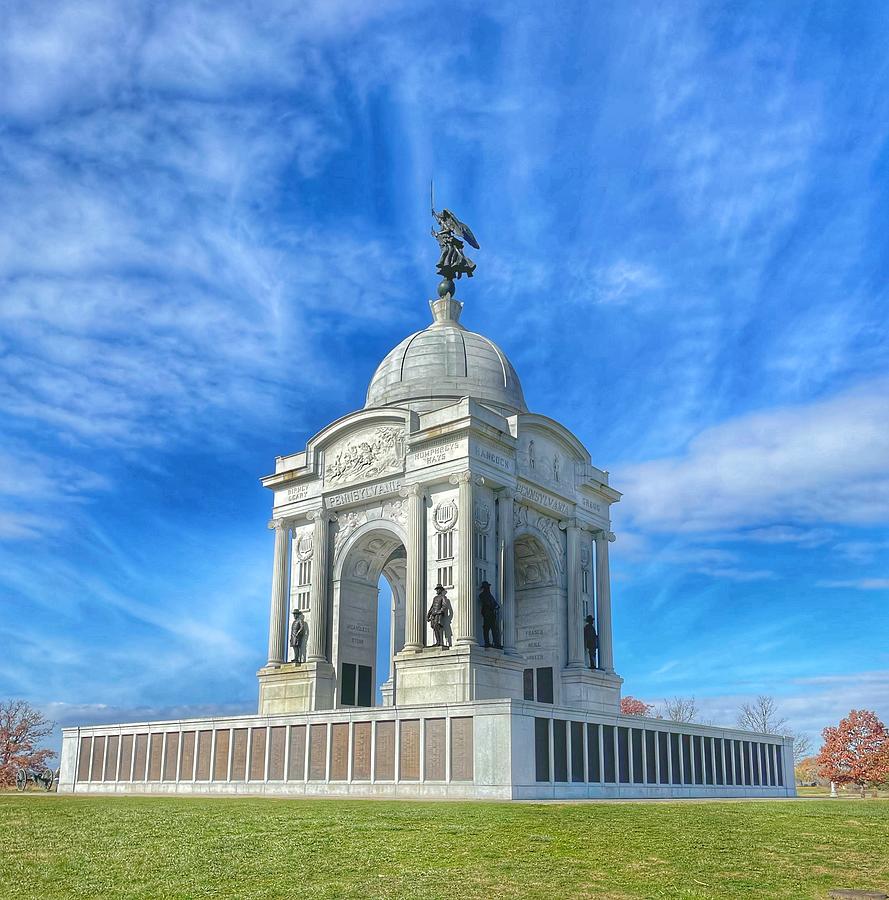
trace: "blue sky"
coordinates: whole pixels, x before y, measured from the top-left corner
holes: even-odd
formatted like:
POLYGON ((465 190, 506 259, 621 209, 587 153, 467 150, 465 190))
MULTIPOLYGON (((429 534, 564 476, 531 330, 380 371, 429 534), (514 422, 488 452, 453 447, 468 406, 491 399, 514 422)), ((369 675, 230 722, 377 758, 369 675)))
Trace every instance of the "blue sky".
POLYGON ((63 724, 255 709, 255 670, 264 662, 271 568, 270 499, 256 479, 327 423, 360 405, 376 362, 407 333, 427 324, 437 250, 429 235, 428 180, 434 172, 438 199, 471 224, 481 243, 476 279, 461 286, 465 324, 499 341, 519 371, 529 405, 574 429, 624 496, 614 515, 615 656, 628 693, 650 700, 695 693, 708 719, 730 723, 740 702, 760 692, 774 693, 794 726, 814 734, 856 705, 889 717, 889 72, 885 52, 889 7, 872 3, 360 3, 0 2, 0 653, 0 696, 24 696, 63 724))

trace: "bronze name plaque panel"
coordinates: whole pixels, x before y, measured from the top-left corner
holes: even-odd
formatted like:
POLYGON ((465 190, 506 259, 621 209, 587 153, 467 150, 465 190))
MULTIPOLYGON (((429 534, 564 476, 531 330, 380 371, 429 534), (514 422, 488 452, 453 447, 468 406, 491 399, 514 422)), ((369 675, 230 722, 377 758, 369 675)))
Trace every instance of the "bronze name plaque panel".
POLYGON ((336 723, 332 725, 331 767, 330 781, 344 781, 348 779, 349 746, 349 723, 336 723))
POLYGON ((117 780, 117 768, 119 744, 119 736, 113 735, 108 737, 106 747, 104 773, 104 781, 113 781, 117 780))
POLYGON ((245 728, 236 728, 233 732, 233 744, 231 778, 232 781, 244 781, 246 777, 248 730, 245 728))
POLYGON ((196 772, 195 776, 197 781, 208 781, 210 778, 211 762, 212 740, 213 734, 212 730, 201 730, 197 736, 197 759, 196 772))
POLYGON ((154 733, 150 735, 149 754, 148 781, 161 781, 162 748, 164 735, 161 733, 154 733))
POLYGON ((451 719, 451 780, 456 781, 473 781, 473 717, 457 717, 451 719))
POLYGON ((145 733, 136 734, 135 747, 135 757, 133 781, 142 781, 146 780, 146 771, 148 751, 148 741, 149 735, 145 733))
POLYGON ((81 737, 80 742, 77 776, 77 781, 87 781, 89 778, 90 764, 90 756, 92 744, 92 737, 81 737))
POLYGON ((371 744, 372 722, 357 722, 353 725, 352 768, 352 780, 369 781, 371 777, 371 744))
POLYGON ((375 780, 390 781, 395 780, 395 721, 377 721, 376 726, 375 769, 375 780))
POLYGON ((420 776, 420 720, 401 720, 400 727, 399 774, 400 780, 409 781, 418 781, 420 776))
POLYGON ((134 734, 127 734, 122 736, 119 761, 118 780, 123 781, 130 781, 132 772, 133 760, 134 734))
POLYGON ((310 729, 309 778, 313 780, 325 780, 327 768, 327 723, 322 724, 311 724, 310 729))
POLYGON ((286 726, 275 726, 270 728, 269 751, 268 780, 273 781, 280 781, 284 779, 285 748, 286 742, 286 726))
POLYGON ((216 731, 216 742, 213 775, 213 780, 220 781, 227 781, 228 777, 228 762, 231 731, 227 729, 216 731))
POLYGON ((428 781, 444 781, 446 777, 446 720, 442 718, 425 720, 424 753, 425 758, 424 765, 424 779, 428 781))
POLYGON ((167 732, 165 736, 166 751, 164 759, 164 767, 163 780, 168 781, 175 781, 177 769, 177 757, 179 745, 179 732, 167 732))
POLYGON ((305 781, 306 743, 306 725, 293 725, 291 729, 288 780, 305 781))
POLYGON ((251 749, 250 778, 251 781, 261 781, 265 779, 266 739, 267 732, 265 727, 254 727, 252 731, 251 749))
POLYGON ((194 776, 195 748, 195 731, 182 732, 179 771, 179 780, 191 781, 194 776))
POLYGON ((104 761, 104 754, 106 739, 103 735, 93 738, 93 749, 90 776, 90 781, 101 781, 103 777, 104 761))

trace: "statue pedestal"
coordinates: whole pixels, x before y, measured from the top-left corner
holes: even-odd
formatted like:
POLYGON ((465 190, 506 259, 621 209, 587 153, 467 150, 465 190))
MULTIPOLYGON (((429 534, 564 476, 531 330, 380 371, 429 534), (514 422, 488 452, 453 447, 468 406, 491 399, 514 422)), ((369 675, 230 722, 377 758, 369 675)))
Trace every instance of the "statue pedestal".
POLYGON ((335 704, 336 682, 333 666, 326 662, 306 662, 301 664, 285 663, 276 667, 264 667, 257 672, 259 683, 259 715, 271 715, 332 709, 335 704))
POLYGON ((624 680, 614 673, 607 673, 603 670, 577 667, 566 667, 562 672, 562 701, 563 705, 592 712, 615 714, 619 712, 620 702, 620 688, 624 680))
POLYGON ((522 676, 524 665, 517 657, 505 655, 502 650, 485 649, 476 645, 458 645, 445 650, 435 647, 428 647, 419 652, 401 652, 394 657, 396 693, 395 700, 398 706, 437 703, 449 703, 511 698, 522 699, 523 693, 522 676))

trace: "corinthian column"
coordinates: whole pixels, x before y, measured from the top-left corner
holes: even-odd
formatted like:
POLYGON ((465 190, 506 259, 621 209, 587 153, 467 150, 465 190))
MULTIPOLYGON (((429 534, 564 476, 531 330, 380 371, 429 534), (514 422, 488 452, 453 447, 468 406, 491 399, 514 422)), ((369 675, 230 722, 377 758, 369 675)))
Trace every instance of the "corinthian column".
POLYGON ((288 541, 290 530, 289 525, 284 519, 277 519, 269 522, 267 526, 275 531, 275 542, 269 625, 268 666, 280 666, 285 660, 285 639, 287 611, 288 579, 288 541))
POLYGON ((311 606, 307 655, 307 662, 323 662, 327 660, 326 649, 326 633, 328 614, 328 560, 330 512, 324 508, 308 513, 308 518, 314 521, 311 590, 311 606))
POLYGON ((514 492, 507 488, 498 492, 497 497, 498 504, 499 578, 499 598, 501 606, 502 630, 502 641, 504 652, 508 654, 515 654, 516 635, 514 568, 514 492))
POLYGON ((425 578, 426 574, 425 547, 425 505, 423 492, 420 484, 411 484, 401 488, 400 493, 407 500, 407 540, 405 620, 405 639, 404 650, 418 652, 423 648, 425 641, 425 578))
POLYGON ((472 473, 468 471, 450 476, 450 483, 458 485, 458 519, 457 524, 458 546, 458 576, 457 580, 458 596, 458 615, 456 643, 466 645, 478 644, 473 593, 474 544, 472 473))
POLYGON ((567 665, 571 667, 579 667, 583 665, 583 651, 581 645, 580 598, 580 528, 576 519, 571 519, 559 524, 565 529, 567 537, 567 566, 568 570, 567 589, 567 600, 568 654, 567 665))
POLYGON ((601 531, 596 534, 595 542, 596 546, 596 588, 597 624, 599 643, 599 660, 600 668, 609 673, 614 673, 612 634, 612 619, 608 544, 616 538, 612 532, 601 531))

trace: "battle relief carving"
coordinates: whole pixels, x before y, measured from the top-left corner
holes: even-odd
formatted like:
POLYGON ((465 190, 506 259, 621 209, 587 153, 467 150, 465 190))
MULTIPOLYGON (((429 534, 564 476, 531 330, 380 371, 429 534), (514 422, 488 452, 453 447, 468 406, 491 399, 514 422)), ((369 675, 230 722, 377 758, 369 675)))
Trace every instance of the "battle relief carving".
POLYGON ((351 437, 341 445, 335 445, 325 456, 327 461, 324 475, 325 485, 334 486, 362 480, 368 480, 404 469, 405 445, 403 430, 399 427, 381 426, 351 437))
POLYGON ((458 510, 456 502, 449 500, 436 505, 433 512, 433 522, 437 531, 442 532, 446 532, 452 530, 456 524, 458 517, 458 510))

